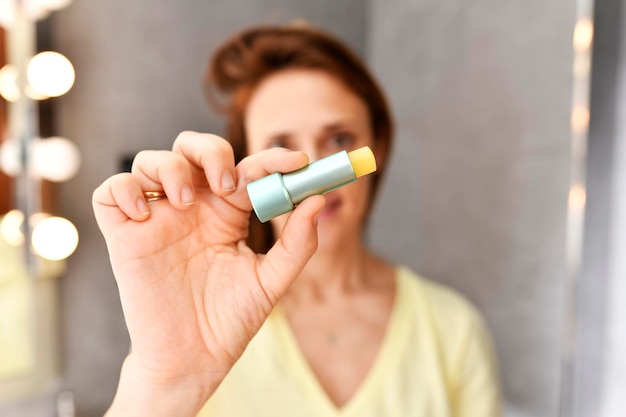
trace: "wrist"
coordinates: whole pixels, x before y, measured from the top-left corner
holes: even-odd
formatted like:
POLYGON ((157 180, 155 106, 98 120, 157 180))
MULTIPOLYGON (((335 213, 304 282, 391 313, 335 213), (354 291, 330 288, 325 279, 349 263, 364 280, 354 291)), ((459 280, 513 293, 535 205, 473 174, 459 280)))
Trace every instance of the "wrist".
POLYGON ((158 380, 150 376, 138 366, 131 353, 125 360, 121 371, 119 383, 115 397, 105 417, 132 417, 136 416, 167 417, 173 416, 180 417, 195 417, 206 402, 217 388, 224 376, 216 376, 205 378, 195 377, 168 381, 158 380))

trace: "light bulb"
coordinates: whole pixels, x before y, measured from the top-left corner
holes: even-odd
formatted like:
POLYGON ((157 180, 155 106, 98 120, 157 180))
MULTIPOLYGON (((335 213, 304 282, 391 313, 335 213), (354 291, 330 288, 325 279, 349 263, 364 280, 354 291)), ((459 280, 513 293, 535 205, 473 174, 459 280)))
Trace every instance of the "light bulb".
POLYGON ((15 19, 16 5, 15 0, 0 0, 0 26, 1 26, 9 30, 15 19))
POLYGON ((80 166, 81 156, 79 151, 75 144, 67 139, 59 137, 54 137, 46 139, 38 139, 33 142, 31 150, 30 161, 30 167, 35 175, 50 181, 59 182, 65 181, 71 178, 77 173, 80 166))
POLYGON ((581 19, 576 23, 574 31, 573 41, 574 49, 578 51, 585 51, 591 48, 593 40, 594 28, 593 22, 589 19, 581 19))
POLYGON ((6 174, 14 177, 20 174, 22 170, 20 158, 20 154, 19 145, 16 141, 12 139, 8 139, 3 142, 0 146, 0 169, 6 174))
POLYGON ((11 102, 16 101, 20 98, 20 93, 19 89, 17 85, 17 80, 19 75, 18 70, 14 65, 7 64, 0 69, 0 95, 6 100, 11 102))
POLYGON ((590 111, 587 106, 581 105, 573 108, 571 115, 571 127, 573 132, 579 134, 584 133, 588 130, 590 119, 590 111))
POLYGON ((22 230, 22 225, 24 221, 24 215, 21 211, 14 209, 5 214, 0 223, 0 232, 6 242, 14 246, 21 246, 24 242, 24 236, 22 230))
POLYGON ((27 67, 27 75, 30 85, 41 95, 52 97, 57 97, 62 95, 69 91, 73 84, 75 79, 75 74, 74 69, 71 63, 66 57, 59 53, 50 51, 45 51, 34 56, 30 61, 27 67))
POLYGON ((580 212, 584 210, 586 202, 586 190, 584 186, 580 184, 574 184, 570 189, 568 199, 568 204, 571 209, 580 212))
POLYGON ((40 221, 34 226, 32 234, 32 245, 35 253, 44 258, 50 260, 61 260, 70 256, 75 250, 78 244, 79 237, 76 227, 67 219, 60 217, 48 217, 40 221))

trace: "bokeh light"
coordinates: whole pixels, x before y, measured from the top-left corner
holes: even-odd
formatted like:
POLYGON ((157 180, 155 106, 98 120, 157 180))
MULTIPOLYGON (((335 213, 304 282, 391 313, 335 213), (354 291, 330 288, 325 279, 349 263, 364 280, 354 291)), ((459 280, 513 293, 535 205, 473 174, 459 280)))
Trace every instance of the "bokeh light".
POLYGON ((589 50, 591 47, 593 39, 594 28, 593 23, 590 19, 582 19, 577 22, 574 30, 573 43, 574 48, 578 51, 582 51, 589 50))
POLYGON ((44 258, 50 260, 61 260, 70 256, 75 250, 78 244, 79 237, 76 227, 67 219, 60 217, 48 217, 40 221, 34 226, 32 234, 32 246, 35 253, 44 258))
POLYGON ((68 180, 76 175, 80 166, 81 156, 79 151, 75 144, 67 139, 59 137, 54 137, 45 139, 38 139, 33 142, 30 155, 31 159, 30 164, 31 172, 41 178, 55 182, 60 182, 68 180))
POLYGON ((17 81, 19 74, 17 69, 14 65, 8 64, 0 68, 0 95, 6 100, 10 102, 17 101, 20 97, 20 93, 19 89, 17 85, 17 81))
POLYGON ((0 169, 6 174, 14 177, 20 174, 22 170, 20 159, 20 154, 19 145, 16 140, 10 139, 6 139, 0 146, 0 169))
POLYGON ((24 214, 20 210, 14 209, 5 214, 0 223, 0 232, 4 240, 11 245, 16 246, 21 246, 24 242, 24 236, 22 231, 22 227, 24 220, 24 214))
POLYGON ((68 92, 74 84, 75 78, 75 74, 74 69, 71 63, 66 57, 59 53, 51 51, 45 51, 34 56, 30 61, 27 68, 27 77, 30 84, 34 90, 41 95, 51 97, 58 97, 68 92))

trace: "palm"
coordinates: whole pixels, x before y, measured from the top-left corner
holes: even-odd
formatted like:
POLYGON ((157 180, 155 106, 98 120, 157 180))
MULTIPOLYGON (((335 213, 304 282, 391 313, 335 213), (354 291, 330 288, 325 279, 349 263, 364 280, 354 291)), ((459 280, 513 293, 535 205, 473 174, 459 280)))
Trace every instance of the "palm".
POLYGON ((187 134, 177 140, 172 153, 149 153, 139 161, 131 174, 118 174, 105 181, 94 193, 94 210, 108 247, 132 344, 135 361, 153 382, 167 383, 192 377, 202 385, 208 374, 224 376, 243 351, 273 307, 313 253, 317 241, 313 218, 322 209, 323 197, 314 197, 302 203, 292 214, 277 243, 266 256, 257 256, 244 244, 251 206, 245 190, 246 183, 276 170, 294 170, 306 163, 306 156, 272 150, 247 158, 236 167, 228 163, 229 146, 221 139, 205 135, 187 134), (168 191, 168 199, 149 204, 149 215, 142 213, 136 204, 143 190, 160 187, 168 191), (218 179, 225 170, 233 170, 238 179, 232 191, 221 191, 218 179), (195 189, 195 204, 187 207, 179 198, 186 184, 195 189))
POLYGON ((214 196, 199 195, 197 205, 187 212, 177 211, 164 201, 153 204, 151 219, 141 223, 127 221, 106 240, 110 248, 124 248, 118 252, 111 250, 111 258, 120 291, 134 351, 141 352, 142 363, 147 369, 162 372, 166 378, 176 377, 175 373, 199 372, 203 365, 214 371, 216 363, 233 364, 233 358, 237 358, 272 307, 261 285, 257 272, 257 256, 238 241, 245 235, 248 216, 234 208, 230 209, 233 222, 216 224, 207 220, 218 216, 214 196), (163 364, 176 364, 175 369, 167 369, 163 364), (151 327, 144 323, 155 323, 151 327))

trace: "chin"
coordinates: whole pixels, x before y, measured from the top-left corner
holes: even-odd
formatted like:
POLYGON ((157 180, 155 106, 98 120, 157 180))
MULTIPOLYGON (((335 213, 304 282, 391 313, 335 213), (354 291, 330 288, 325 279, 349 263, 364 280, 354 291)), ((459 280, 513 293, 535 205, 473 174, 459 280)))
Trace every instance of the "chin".
POLYGON ((330 214, 326 216, 321 215, 318 224, 318 252, 330 251, 335 252, 340 252, 348 246, 351 246, 355 240, 361 240, 361 229, 355 222, 355 217, 346 213, 337 212, 339 213, 330 214))

